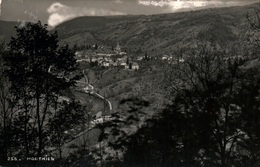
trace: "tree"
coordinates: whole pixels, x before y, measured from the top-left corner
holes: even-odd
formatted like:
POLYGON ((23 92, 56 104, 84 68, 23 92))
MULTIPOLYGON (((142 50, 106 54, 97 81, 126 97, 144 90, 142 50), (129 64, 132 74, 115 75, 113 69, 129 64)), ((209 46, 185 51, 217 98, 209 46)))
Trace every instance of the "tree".
MULTIPOLYGON (((223 51, 217 46, 205 44, 185 53, 186 59, 183 64, 179 64, 173 67, 174 72, 169 86, 173 94, 180 96, 183 102, 183 112, 186 118, 190 118, 190 124, 193 124, 194 131, 189 133, 198 141, 200 150, 196 150, 202 152, 206 163, 210 158, 214 163, 210 165, 229 166, 235 157, 235 147, 239 138, 243 135, 239 123, 239 117, 241 113, 241 107, 236 98, 239 90, 241 89, 241 84, 244 80, 238 61, 231 53, 227 53, 223 51), (201 120, 199 124, 194 121, 198 119, 201 120), (203 138, 198 134, 203 134, 203 138)), ((190 159, 195 157, 194 154, 190 159)))
MULTIPOLYGON (((36 122, 37 130, 37 155, 41 157, 45 146, 47 130, 46 129, 46 121, 53 116, 52 112, 58 98, 61 94, 63 90, 67 89, 75 84, 75 80, 80 77, 72 74, 77 68, 76 60, 74 56, 74 52, 71 51, 67 45, 60 47, 58 45, 58 37, 57 32, 50 34, 47 29, 47 25, 43 25, 39 22, 37 23, 27 23, 25 27, 15 27, 17 33, 16 37, 12 37, 8 45, 10 49, 9 53, 5 58, 7 68, 6 73, 10 81, 12 93, 18 96, 20 105, 25 117, 30 117, 36 122)), ((28 123, 24 123, 26 128, 28 123)))
POLYGON ((129 69, 132 69, 132 63, 129 63, 129 69))
POLYGON ((12 136, 11 132, 12 126, 12 119, 15 112, 16 111, 15 106, 17 103, 15 96, 13 96, 10 92, 10 84, 7 77, 5 77, 4 73, 5 67, 4 63, 3 58, 7 51, 6 48, 5 43, 1 43, 0 46, 0 65, 1 63, 0 72, 0 123, 1 121, 0 128, 0 144, 1 154, 0 161, 6 161, 8 156, 12 152, 12 148, 11 146, 15 143, 12 143, 12 136))
POLYGON ((245 132, 241 130, 241 104, 238 100, 238 95, 242 84, 245 80, 245 76, 239 67, 243 64, 238 63, 237 59, 232 59, 233 55, 220 49, 216 46, 211 44, 205 44, 192 49, 186 49, 182 56, 186 58, 184 63, 172 64, 165 76, 165 86, 170 93, 168 97, 171 99, 172 103, 166 106, 162 112, 159 112, 134 134, 123 140, 125 148, 124 161, 125 166, 195 166, 229 166, 239 159, 236 153, 238 146, 238 141, 244 137, 245 132))
MULTIPOLYGON (((146 123, 134 134, 129 137, 126 145, 127 149, 124 155, 123 166, 173 166, 182 167, 186 165, 188 167, 195 166, 195 161, 187 162, 187 159, 185 159, 185 154, 191 153, 191 151, 184 153, 183 146, 181 140, 184 133, 184 129, 188 128, 189 124, 185 123, 185 118, 179 113, 180 107, 174 104, 175 105, 168 106, 161 112, 156 114, 150 119, 146 120, 146 123)), ((195 144, 195 141, 190 142, 191 146, 195 144)))
POLYGON ((237 154, 241 159, 237 160, 235 165, 240 167, 245 166, 250 166, 254 167, 259 166, 260 162, 260 135, 259 131, 260 129, 259 100, 260 94, 259 89, 260 91, 260 85, 259 66, 255 66, 250 68, 245 71, 246 80, 242 84, 241 90, 239 90, 238 97, 239 101, 238 102, 241 107, 241 114, 240 118, 241 126, 241 130, 244 134, 243 138, 240 138, 238 142, 237 154))
POLYGON ((259 103, 260 91, 259 93, 260 87, 259 64, 259 57, 260 40, 259 36, 260 28, 259 6, 252 14, 247 13, 247 18, 249 25, 248 32, 249 36, 247 37, 251 47, 249 51, 248 65, 244 66, 244 71, 246 78, 245 82, 242 83, 242 89, 240 90, 238 95, 242 113, 241 116, 242 123, 241 130, 245 133, 244 138, 238 141, 238 146, 237 153, 240 157, 240 160, 236 162, 236 166, 253 166, 251 167, 259 166, 260 162, 260 135, 259 131, 260 127, 259 103))
POLYGON ((254 56, 258 56, 257 53, 259 53, 260 43, 260 39, 259 35, 260 29, 260 9, 259 7, 255 9, 254 8, 253 13, 249 13, 249 11, 246 16, 248 22, 247 37, 248 40, 250 45, 251 45, 251 51, 249 52, 253 53, 254 56))
POLYGON ((147 52, 146 50, 144 60, 149 60, 149 58, 147 52))
POLYGON ((141 121, 146 114, 144 110, 150 105, 148 101, 142 99, 136 98, 128 98, 120 101, 121 109, 122 111, 115 113, 111 113, 111 120, 105 121, 104 123, 96 125, 101 130, 98 141, 99 141, 99 147, 93 151, 93 155, 95 155, 97 161, 101 164, 108 166, 122 166, 123 154, 128 148, 129 140, 131 135, 135 133, 136 129, 140 127, 143 122, 141 121))
POLYGON ((72 48, 73 53, 74 52, 79 51, 79 48, 77 44, 74 44, 72 48))
POLYGON ((97 50, 98 49, 98 45, 97 42, 94 46, 94 49, 97 50))
POLYGON ((55 147, 57 148, 59 152, 59 157, 61 161, 62 159, 62 147, 64 143, 68 140, 73 138, 75 136, 71 136, 68 139, 68 135, 66 135, 65 131, 67 131, 77 126, 82 125, 85 121, 87 113, 85 108, 78 102, 74 100, 72 100, 69 102, 63 101, 60 106, 55 113, 53 118, 49 121, 48 126, 50 133, 49 138, 50 136, 50 145, 55 147), (77 120, 76 122, 74 121, 77 120))

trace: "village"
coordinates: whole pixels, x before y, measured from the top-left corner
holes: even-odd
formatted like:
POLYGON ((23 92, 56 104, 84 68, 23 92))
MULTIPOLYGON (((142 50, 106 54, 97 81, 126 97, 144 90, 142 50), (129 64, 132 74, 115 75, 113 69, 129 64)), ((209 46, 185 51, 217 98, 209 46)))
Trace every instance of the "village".
MULTIPOLYGON (((117 67, 130 70, 139 70, 140 67, 138 63, 134 60, 129 57, 126 52, 122 51, 119 44, 117 42, 117 45, 115 49, 113 49, 113 51, 108 50, 106 47, 102 46, 100 46, 93 50, 94 49, 90 50, 77 51, 75 54, 76 54, 77 62, 87 62, 92 63, 93 66, 100 66, 106 68, 113 68, 117 67)), ((93 45, 93 49, 94 48, 97 46, 93 45)), ((142 59, 137 59, 140 60, 142 59)))
MULTIPOLYGON (((135 71, 140 69, 140 61, 146 60, 152 58, 146 55, 140 56, 130 56, 126 51, 122 51, 121 47, 120 46, 118 42, 116 46, 117 47, 110 49, 109 47, 105 46, 97 46, 97 44, 96 44, 92 46, 88 45, 87 49, 82 49, 78 50, 75 52, 76 58, 79 63, 87 62, 91 64, 91 66, 99 66, 105 68, 119 68, 131 71, 135 71)), ((177 56, 164 54, 159 57, 154 59, 158 59, 161 61, 171 64, 184 63, 184 58, 179 58, 175 57, 177 56)))

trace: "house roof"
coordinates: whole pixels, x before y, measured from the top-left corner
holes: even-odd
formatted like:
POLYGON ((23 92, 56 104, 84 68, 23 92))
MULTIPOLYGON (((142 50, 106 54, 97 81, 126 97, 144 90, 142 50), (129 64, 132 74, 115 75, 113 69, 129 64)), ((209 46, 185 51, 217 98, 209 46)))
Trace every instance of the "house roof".
POLYGON ((131 65, 134 66, 140 66, 135 62, 131 65))

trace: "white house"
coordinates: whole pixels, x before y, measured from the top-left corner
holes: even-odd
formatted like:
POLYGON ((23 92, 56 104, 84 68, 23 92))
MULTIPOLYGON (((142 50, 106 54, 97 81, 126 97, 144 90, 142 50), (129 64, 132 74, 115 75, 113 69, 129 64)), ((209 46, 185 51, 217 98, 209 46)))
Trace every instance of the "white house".
POLYGON ((125 52, 120 52, 119 55, 125 55, 127 53, 125 52))
POLYGON ((82 89, 87 93, 92 93, 94 91, 94 87, 92 85, 88 84, 85 88, 82 89))
POLYGON ((179 61, 180 63, 184 63, 184 59, 182 58, 180 58, 179 61))
POLYGON ((127 66, 126 62, 120 62, 120 66, 127 66))
POLYGON ((139 69, 139 66, 135 61, 132 65, 132 69, 137 70, 139 69))
POLYGON ((140 56, 136 59, 139 61, 143 60, 143 56, 140 56))
POLYGON ((91 60, 91 62, 94 62, 99 60, 95 57, 92 57, 91 60))
POLYGON ((90 58, 86 58, 88 59, 79 59, 75 61, 77 62, 81 62, 85 61, 86 62, 90 62, 90 58))
POLYGON ((109 65, 111 64, 107 61, 103 61, 102 64, 102 66, 107 67, 111 66, 109 65))
POLYGON ((91 122, 92 125, 100 124, 104 122, 104 119, 103 118, 99 118, 97 119, 96 119, 92 121, 91 122))
POLYGON ((162 60, 168 60, 169 56, 167 55, 163 55, 162 58, 162 60))
POLYGON ((63 96, 59 96, 58 98, 58 102, 64 102, 62 101, 70 102, 70 99, 67 97, 63 96))

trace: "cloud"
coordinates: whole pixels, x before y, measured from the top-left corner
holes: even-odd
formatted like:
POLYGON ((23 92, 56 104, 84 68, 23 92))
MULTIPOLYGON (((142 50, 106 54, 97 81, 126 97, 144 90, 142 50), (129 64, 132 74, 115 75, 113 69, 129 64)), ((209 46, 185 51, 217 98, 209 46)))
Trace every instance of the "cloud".
POLYGON ((122 0, 115 0, 114 2, 118 4, 122 4, 123 3, 122 0))
POLYGON ((254 0, 243 1, 235 0, 139 0, 139 4, 146 6, 166 7, 172 12, 177 12, 184 9, 193 9, 191 10, 198 8, 218 7, 227 7, 232 6, 243 5, 248 4, 254 2, 254 0))
POLYGON ((255 2, 260 0, 108 0, 92 1, 94 0, 86 1, 77 0, 73 1, 67 0, 62 3, 58 3, 60 2, 53 3, 49 6, 47 10, 49 14, 48 23, 50 26, 54 27, 63 22, 76 17, 83 16, 102 16, 113 15, 136 14, 152 14, 167 13, 183 11, 195 10, 204 8, 223 7, 243 5, 255 2))
POLYGON ((84 7, 70 7, 57 2, 58 3, 53 3, 47 10, 47 11, 50 15, 48 21, 49 26, 50 26, 54 27, 63 22, 77 17, 84 16, 98 16, 117 15, 124 15, 125 13, 113 11, 105 9, 101 9, 84 7))

